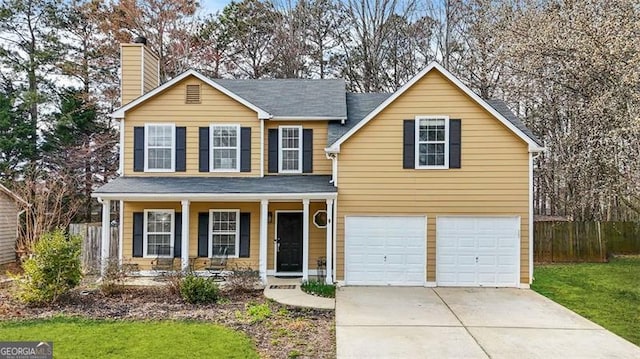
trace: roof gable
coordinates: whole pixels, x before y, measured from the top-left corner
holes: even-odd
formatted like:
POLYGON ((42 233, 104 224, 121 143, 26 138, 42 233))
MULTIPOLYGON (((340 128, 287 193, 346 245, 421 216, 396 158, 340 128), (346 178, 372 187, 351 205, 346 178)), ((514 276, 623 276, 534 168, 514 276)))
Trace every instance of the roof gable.
POLYGON ((28 202, 27 202, 17 195, 4 186, 5 185, 0 184, 0 191, 1 193, 5 193, 7 196, 11 198, 17 202, 20 202, 24 204, 28 205, 28 202))
POLYGON ((180 82, 184 79, 190 76, 193 76, 228 96, 257 113, 259 119, 267 119, 273 117, 270 113, 252 103, 246 99, 233 92, 202 74, 194 70, 189 70, 177 76, 167 82, 114 111, 111 116, 115 118, 124 118, 126 111, 130 110, 138 106, 180 82))
MULTIPOLYGON (((520 138, 529 145, 529 150, 535 152, 543 150, 543 148, 527 129, 524 125, 518 126, 504 115, 476 94, 452 74, 436 62, 431 62, 428 66, 415 76, 403 86, 387 98, 361 120, 357 123, 326 149, 327 152, 332 152, 336 153, 340 152, 340 145, 348 139, 361 128, 374 118, 410 88, 427 74, 433 70, 437 71, 450 81, 457 87, 520 138)), ((516 121, 521 124, 520 120, 516 121)))

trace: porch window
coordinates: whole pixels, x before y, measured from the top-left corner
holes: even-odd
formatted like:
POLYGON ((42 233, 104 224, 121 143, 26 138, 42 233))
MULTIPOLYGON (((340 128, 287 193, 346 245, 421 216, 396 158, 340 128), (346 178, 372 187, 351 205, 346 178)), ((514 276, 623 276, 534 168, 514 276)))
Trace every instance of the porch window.
POLYGON ((145 127, 145 150, 146 154, 145 159, 145 171, 169 172, 174 170, 175 158, 175 124, 147 124, 145 127))
POLYGON ((174 221, 174 216, 175 214, 173 210, 146 210, 144 218, 144 227, 145 231, 144 236, 144 243, 145 257, 171 257, 173 252, 172 250, 174 221))
POLYGON ((227 255, 230 257, 238 257, 239 241, 240 236, 239 233, 239 210, 211 210, 210 215, 211 224, 210 249, 210 256, 218 256, 227 255))
POLYGON ((279 140, 280 144, 279 159, 279 172, 284 173, 302 173, 302 126, 281 126, 279 129, 279 140))
POLYGON ((212 147, 212 158, 211 167, 212 171, 239 171, 240 157, 240 125, 211 125, 212 147))
POLYGON ((416 168, 448 168, 448 151, 449 147, 448 142, 448 125, 449 119, 446 117, 424 117, 416 119, 416 168))

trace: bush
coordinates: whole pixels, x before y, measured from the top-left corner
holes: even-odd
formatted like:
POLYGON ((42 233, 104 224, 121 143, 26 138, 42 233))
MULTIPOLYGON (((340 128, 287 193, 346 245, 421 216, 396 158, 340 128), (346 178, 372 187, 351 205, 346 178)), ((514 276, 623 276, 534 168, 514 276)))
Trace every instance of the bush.
POLYGON ((100 286, 100 290, 106 295, 111 295, 121 293, 124 291, 126 278, 130 275, 130 270, 128 266, 124 265, 120 266, 118 258, 110 257, 107 261, 107 265, 105 274, 102 278, 102 282, 100 286))
POLYGON ((177 271, 175 272, 169 272, 163 275, 166 280, 168 289, 170 294, 178 296, 181 296, 182 283, 184 279, 184 273, 177 271))
POLYGON ((248 267, 245 268, 241 267, 237 267, 225 276, 226 283, 224 288, 230 292, 243 293, 255 291, 257 286, 261 284, 259 272, 248 267))
POLYGON ((194 304, 216 303, 219 298, 219 288, 212 278, 199 277, 193 274, 189 274, 184 277, 180 286, 180 294, 184 301, 194 304))
POLYGON ((79 284, 82 276, 80 256, 81 250, 81 237, 69 235, 61 229, 56 230, 42 235, 39 240, 34 244, 32 256, 23 262, 24 276, 18 280, 18 299, 28 304, 34 305, 54 302, 79 284))
POLYGON ((321 297, 334 298, 336 289, 335 285, 330 284, 326 284, 322 281, 318 280, 311 280, 305 282, 301 284, 301 288, 304 292, 321 297))

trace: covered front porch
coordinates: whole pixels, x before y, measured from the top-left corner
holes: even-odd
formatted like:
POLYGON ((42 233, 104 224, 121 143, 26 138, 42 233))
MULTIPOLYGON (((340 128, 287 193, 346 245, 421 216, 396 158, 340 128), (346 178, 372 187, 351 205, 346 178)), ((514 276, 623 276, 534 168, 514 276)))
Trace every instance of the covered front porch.
MULTIPOLYGON (((209 261, 223 251, 228 258, 227 269, 246 268, 258 270, 263 283, 267 284, 267 276, 301 277, 303 281, 321 274, 326 283, 334 283, 335 215, 336 188, 330 184, 330 176, 274 176, 259 178, 218 178, 187 177, 171 178, 147 177, 120 177, 101 188, 94 194, 103 204, 103 228, 109 228, 109 214, 112 201, 120 201, 119 219, 120 227, 118 261, 120 265, 134 265, 142 275, 158 275, 151 263, 159 258, 173 259, 177 269, 184 271, 204 271, 209 261)), ((103 249, 101 259, 103 274, 109 258, 110 231, 102 231, 103 249)))

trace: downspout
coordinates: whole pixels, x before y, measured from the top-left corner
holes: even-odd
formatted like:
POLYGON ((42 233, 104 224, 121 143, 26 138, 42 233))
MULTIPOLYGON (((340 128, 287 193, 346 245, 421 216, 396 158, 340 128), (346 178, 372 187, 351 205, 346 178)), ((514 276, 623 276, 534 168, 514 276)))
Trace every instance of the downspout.
POLYGON ((260 121, 260 177, 264 177, 264 123, 265 119, 259 119, 260 121))
POLYGON ((338 154, 336 153, 325 153, 327 159, 333 160, 332 161, 332 178, 330 182, 332 184, 336 187, 338 186, 338 154))

